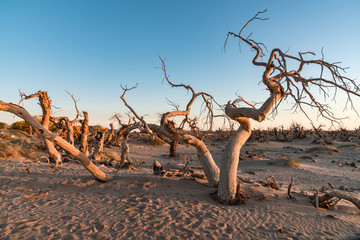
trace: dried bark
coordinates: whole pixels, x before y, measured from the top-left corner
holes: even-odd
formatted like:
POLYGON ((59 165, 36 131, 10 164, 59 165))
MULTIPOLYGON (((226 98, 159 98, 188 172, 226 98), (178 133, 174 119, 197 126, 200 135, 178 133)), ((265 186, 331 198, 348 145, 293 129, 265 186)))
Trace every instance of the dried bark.
POLYGON ((132 169, 132 167, 133 169, 135 164, 131 161, 129 156, 130 150, 130 148, 128 142, 127 143, 129 136, 130 132, 134 130, 134 129, 138 129, 142 130, 142 127, 140 123, 134 123, 129 125, 122 131, 122 137, 121 154, 120 162, 117 165, 117 167, 124 168, 124 167, 132 169))
POLYGON ((90 173, 100 181, 107 181, 111 179, 111 178, 94 165, 86 156, 73 146, 62 138, 51 132, 43 126, 37 122, 37 120, 32 117, 26 110, 18 105, 10 103, 7 103, 0 101, 0 111, 6 111, 12 113, 25 120, 29 124, 44 138, 56 144, 60 147, 79 160, 90 173))
MULTIPOLYGON (((39 91, 36 93, 28 96, 23 93, 20 94, 22 98, 20 102, 24 100, 30 99, 36 97, 39 99, 40 107, 41 105, 43 116, 42 114, 42 119, 41 123, 43 127, 47 130, 49 129, 50 117, 51 117, 50 112, 51 114, 51 101, 49 97, 48 96, 46 91, 39 91)), ((49 140, 45 138, 44 137, 44 142, 48 152, 50 159, 55 160, 55 165, 54 167, 55 169, 62 160, 61 155, 56 149, 53 143, 49 140)))
POLYGON ((229 141, 226 145, 223 159, 220 171, 220 177, 218 191, 218 201, 223 203, 230 204, 238 202, 236 198, 237 175, 237 171, 239 160, 240 150, 251 134, 251 127, 250 118, 261 122, 281 97, 281 92, 275 91, 259 109, 242 107, 237 109, 234 104, 238 101, 244 101, 241 99, 237 99, 232 103, 228 103, 225 109, 226 115, 232 119, 240 123, 240 127, 231 137, 229 141))
POLYGON ((112 123, 110 123, 110 126, 111 130, 109 135, 104 142, 105 147, 108 143, 109 144, 112 139, 114 135, 114 127, 112 123))
POLYGON ((88 144, 88 140, 89 126, 89 122, 88 113, 84 111, 83 112, 84 118, 85 119, 81 120, 81 131, 80 144, 80 148, 79 148, 81 152, 87 156, 89 156, 88 144))
POLYGON ((335 191, 330 191, 332 192, 328 192, 321 196, 318 196, 318 201, 317 199, 316 204, 318 204, 318 207, 325 208, 327 208, 335 206, 338 202, 339 200, 343 199, 348 201, 352 203, 359 209, 360 209, 360 199, 357 198, 344 193, 339 192, 335 191))
POLYGON ((64 117, 63 120, 64 121, 67 128, 67 139, 70 144, 73 145, 75 144, 74 139, 74 133, 72 120, 71 122, 68 117, 64 117))
POLYGON ((95 150, 93 155, 93 159, 100 162, 103 151, 104 146, 105 134, 107 130, 106 128, 105 130, 97 132, 97 136, 95 137, 96 141, 95 150))
POLYGON ((172 157, 173 157, 177 156, 177 146, 178 142, 176 140, 172 140, 170 144, 170 152, 169 156, 172 157))

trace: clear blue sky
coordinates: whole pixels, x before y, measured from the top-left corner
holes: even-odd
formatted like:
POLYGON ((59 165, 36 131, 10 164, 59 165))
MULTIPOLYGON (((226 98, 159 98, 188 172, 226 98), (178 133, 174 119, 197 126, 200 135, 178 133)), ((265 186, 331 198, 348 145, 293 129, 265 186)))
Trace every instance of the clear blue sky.
MULTIPOLYGON (((331 62, 342 61, 343 65, 350 68, 347 72, 350 78, 360 78, 360 46, 359 1, 194 1, 155 0, 127 1, 36 1, 1 0, 0 5, 0 79, 1 85, 0 94, 2 102, 19 102, 18 88, 30 95, 38 90, 46 90, 53 101, 53 105, 62 109, 55 112, 57 116, 65 115, 72 118, 75 114, 71 98, 65 93, 64 88, 76 96, 80 110, 88 111, 91 123, 107 125, 109 117, 115 113, 123 113, 128 112, 119 98, 122 92, 120 83, 131 85, 139 82, 139 87, 127 94, 128 102, 142 115, 151 122, 157 119, 159 114, 172 108, 166 104, 166 97, 184 106, 189 97, 183 89, 173 89, 162 83, 163 73, 156 67, 160 66, 157 53, 166 58, 168 72, 174 82, 190 83, 196 90, 211 93, 221 104, 236 98, 236 92, 249 101, 262 102, 269 96, 263 85, 258 85, 263 69, 251 65, 252 53, 244 45, 240 53, 236 40, 229 41, 226 53, 222 50, 227 31, 239 31, 243 24, 259 10, 268 9, 266 16, 271 20, 254 22, 246 30, 253 33, 253 38, 266 44, 269 49, 276 47, 295 53, 309 50, 319 53, 324 46, 325 59, 331 62)), ((300 114, 296 115, 286 110, 291 106, 284 103, 274 121, 268 121, 253 126, 286 126, 295 121, 306 125, 307 120, 300 114)), ((342 97, 335 103, 330 103, 341 116, 351 116, 350 120, 344 122, 347 128, 359 127, 360 119, 350 112, 341 112, 344 105, 342 97)), ((24 107, 32 114, 40 114, 40 108, 35 100, 25 102, 24 107)), ((0 121, 9 122, 18 120, 8 113, 0 113, 0 121)), ((199 112, 196 105, 193 110, 195 114, 199 112)))

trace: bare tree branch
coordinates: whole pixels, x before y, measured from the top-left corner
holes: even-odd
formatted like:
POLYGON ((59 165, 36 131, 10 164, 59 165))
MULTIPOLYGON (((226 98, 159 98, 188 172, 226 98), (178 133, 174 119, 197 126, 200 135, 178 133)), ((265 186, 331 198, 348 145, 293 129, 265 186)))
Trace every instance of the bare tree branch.
POLYGON ((238 34, 229 31, 224 45, 226 46, 229 35, 248 45, 257 52, 252 61, 253 65, 265 67, 263 74, 262 81, 267 87, 271 94, 276 93, 281 93, 281 98, 275 108, 284 100, 288 98, 293 99, 293 103, 292 110, 299 110, 304 113, 307 118, 311 120, 304 107, 308 106, 317 110, 318 115, 328 120, 332 123, 341 123, 342 118, 335 116, 330 106, 324 102, 320 102, 314 93, 313 88, 317 89, 325 101, 330 97, 330 90, 333 90, 332 95, 333 102, 340 89, 347 97, 345 108, 349 105, 351 109, 359 115, 353 103, 352 96, 360 97, 360 87, 354 80, 344 75, 346 68, 341 67, 338 62, 332 63, 324 61, 324 54, 321 50, 322 58, 320 59, 307 58, 316 55, 312 52, 299 52, 298 57, 290 55, 280 49, 276 48, 272 50, 266 62, 262 62, 258 61, 259 57, 265 57, 263 49, 264 45, 250 38, 246 38, 241 35, 243 31, 249 23, 255 20, 266 20, 258 17, 267 11, 258 12, 258 13, 244 25, 238 34), (304 71, 306 67, 318 67, 319 71, 318 77, 305 77, 304 71), (292 66, 297 64, 297 68, 293 69, 289 69, 290 61, 292 66))

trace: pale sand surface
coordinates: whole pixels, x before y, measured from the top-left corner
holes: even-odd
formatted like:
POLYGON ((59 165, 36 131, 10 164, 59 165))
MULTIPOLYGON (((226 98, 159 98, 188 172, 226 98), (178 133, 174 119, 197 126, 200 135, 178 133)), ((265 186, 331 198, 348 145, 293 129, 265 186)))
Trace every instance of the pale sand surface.
MULTIPOLYGON (((135 161, 144 163, 132 170, 116 170, 112 167, 98 166, 104 171, 115 177, 108 183, 99 183, 87 172, 83 166, 75 162, 65 162, 55 172, 48 163, 22 159, 32 172, 28 174, 17 159, 0 159, 0 239, 360 239, 360 211, 351 203, 341 200, 334 210, 316 209, 302 191, 312 195, 313 190, 331 183, 335 188, 348 187, 347 193, 360 197, 360 169, 345 165, 346 161, 360 161, 360 149, 355 147, 342 147, 338 153, 318 152, 307 153, 306 149, 316 146, 309 139, 293 142, 248 143, 242 150, 246 158, 246 150, 259 154, 251 159, 241 160, 239 166, 239 176, 256 183, 241 183, 242 188, 250 198, 244 205, 228 206, 215 202, 209 194, 216 190, 190 179, 166 178, 152 174, 152 163, 155 159, 165 165, 170 162, 182 164, 189 158, 191 166, 199 166, 194 149, 180 144, 178 151, 180 156, 174 159, 167 157, 169 149, 167 146, 154 146, 132 141, 130 145, 130 156, 135 161), (282 187, 277 191, 261 185, 268 176, 273 176, 282 187), (283 161, 279 159, 283 156, 298 158, 300 164, 298 168, 285 166, 283 161), (294 193, 295 200, 287 199, 287 187, 292 176, 295 178, 294 193), (37 193, 42 190, 50 191, 28 199, 23 197, 37 193), (256 199, 262 194, 266 195, 264 200, 256 199)), ((207 143, 215 159, 220 159, 225 145, 223 141, 207 143)), ((337 142, 333 146, 338 147, 347 144, 337 142)), ((113 147, 111 150, 121 151, 113 147)))

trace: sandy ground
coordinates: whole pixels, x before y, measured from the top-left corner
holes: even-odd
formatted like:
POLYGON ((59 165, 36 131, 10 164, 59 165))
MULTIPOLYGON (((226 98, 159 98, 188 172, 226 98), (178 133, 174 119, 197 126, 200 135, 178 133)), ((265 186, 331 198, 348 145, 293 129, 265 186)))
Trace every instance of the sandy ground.
MULTIPOLYGON (((0 239, 360 239, 360 211, 351 203, 341 200, 334 209, 316 209, 310 202, 306 194, 313 194, 314 190, 331 183, 337 190, 341 188, 353 196, 360 197, 360 169, 352 167, 348 162, 355 162, 360 166, 359 147, 346 143, 337 142, 333 146, 339 148, 339 152, 310 148, 320 146, 313 145, 309 139, 293 142, 248 143, 242 150, 244 159, 240 161, 238 175, 243 179, 254 183, 240 183, 249 198, 245 204, 236 206, 227 206, 215 202, 210 195, 215 189, 193 180, 180 178, 166 178, 152 174, 152 163, 155 159, 165 165, 171 162, 182 164, 189 158, 191 166, 199 166, 194 148, 179 145, 179 157, 174 159, 166 156, 169 150, 167 146, 153 146, 138 142, 131 142, 130 147, 131 158, 141 164, 134 170, 116 170, 112 167, 98 165, 102 170, 115 177, 107 183, 99 183, 87 172, 83 166, 75 162, 66 162, 56 170, 52 169, 48 163, 24 159, 20 160, 31 170, 31 174, 27 173, 21 163, 15 159, 0 159, 0 239), (281 187, 278 191, 262 185, 268 176, 273 176, 281 187), (296 179, 293 189, 295 199, 288 199, 286 190, 292 176, 296 179), (299 159, 299 167, 291 167, 283 160, 290 157, 299 159)), ((207 143, 215 159, 221 160, 225 142, 207 143)), ((112 148, 115 152, 120 149, 112 148)))

